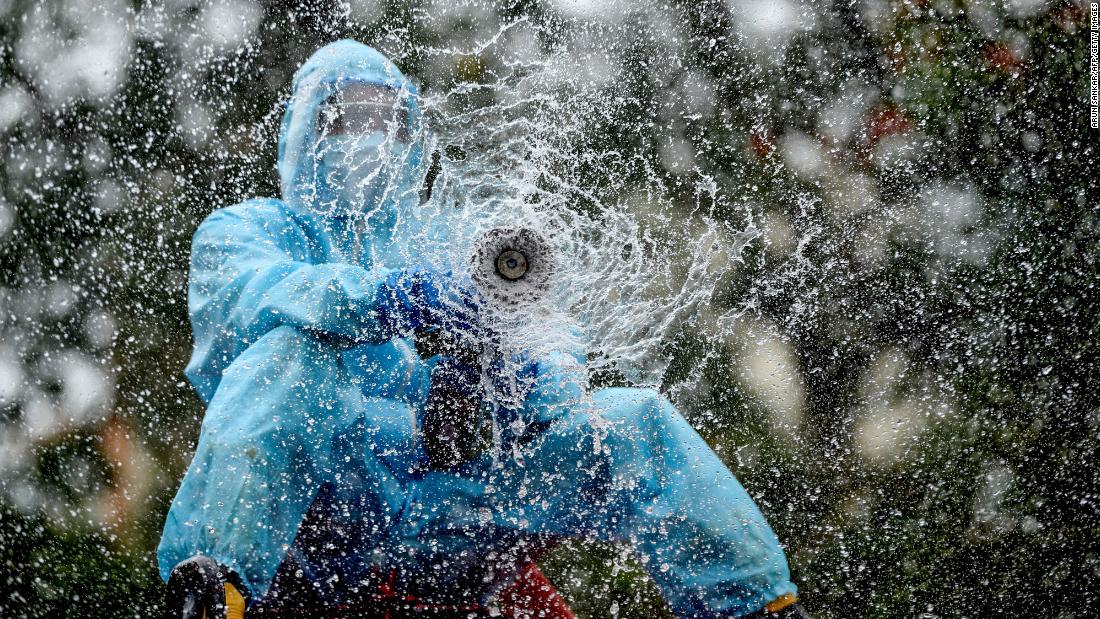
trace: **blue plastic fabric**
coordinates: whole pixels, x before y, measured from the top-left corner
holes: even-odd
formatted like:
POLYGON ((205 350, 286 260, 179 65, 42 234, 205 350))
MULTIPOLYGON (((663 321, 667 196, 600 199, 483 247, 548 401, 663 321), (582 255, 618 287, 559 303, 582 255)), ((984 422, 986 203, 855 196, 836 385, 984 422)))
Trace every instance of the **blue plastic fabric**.
POLYGON ((385 313, 392 300, 385 284, 398 269, 417 267, 415 252, 398 248, 394 222, 409 221, 423 169, 418 142, 390 151, 390 186, 365 207, 325 193, 317 158, 325 146, 316 131, 317 107, 342 83, 357 81, 388 85, 408 97, 410 136, 420 131, 414 88, 389 61, 369 47, 343 40, 320 49, 298 72, 280 136, 279 163, 283 200, 257 199, 216 211, 203 222, 193 240, 189 303, 196 348, 185 373, 208 405, 195 455, 168 514, 157 555, 164 579, 176 563, 200 552, 238 572, 253 595, 263 596, 281 562, 292 555, 315 582, 342 583, 327 589, 335 599, 379 570, 396 570, 405 588, 427 598, 491 596, 494 578, 481 578, 487 571, 506 576, 521 548, 545 539, 579 537, 630 542, 675 611, 682 616, 734 616, 751 612, 785 593, 793 593, 785 556, 764 517, 731 473, 666 399, 649 389, 608 389, 588 394, 582 355, 559 353, 528 364, 531 385, 522 406, 497 410, 498 448, 451 471, 430 471, 417 428, 433 362, 419 358, 409 339, 396 337, 385 313), (301 523, 312 504, 341 532, 331 559, 314 558, 294 543, 301 523))

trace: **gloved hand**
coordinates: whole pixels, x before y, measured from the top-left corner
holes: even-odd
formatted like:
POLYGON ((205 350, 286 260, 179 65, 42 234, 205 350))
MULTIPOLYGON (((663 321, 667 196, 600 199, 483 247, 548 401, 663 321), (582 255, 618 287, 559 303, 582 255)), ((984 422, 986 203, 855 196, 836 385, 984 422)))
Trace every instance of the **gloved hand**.
POLYGON ((421 268, 393 272, 381 285, 379 305, 380 320, 392 335, 407 335, 411 333, 441 330, 449 334, 475 337, 479 326, 477 297, 468 290, 456 284, 448 273, 440 273, 421 268))
POLYGON ((487 368, 487 374, 492 382, 493 387, 501 403, 513 407, 520 407, 523 401, 538 375, 539 362, 527 351, 519 351, 506 359, 501 355, 495 355, 493 360, 487 368))
POLYGON ((180 563, 172 570, 167 585, 167 616, 182 619, 243 619, 247 605, 248 591, 235 573, 203 555, 197 555, 180 563))

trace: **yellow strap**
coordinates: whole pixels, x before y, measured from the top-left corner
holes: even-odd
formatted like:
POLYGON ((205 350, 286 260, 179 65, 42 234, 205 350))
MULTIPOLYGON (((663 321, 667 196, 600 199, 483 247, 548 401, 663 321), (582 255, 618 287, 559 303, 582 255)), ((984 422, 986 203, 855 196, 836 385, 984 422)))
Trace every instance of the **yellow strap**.
POLYGON ((245 609, 245 600, 242 594, 230 583, 225 583, 226 607, 226 619, 244 619, 245 609))
POLYGON ((771 613, 775 613, 797 602, 797 597, 791 593, 786 593, 765 605, 765 610, 771 613))

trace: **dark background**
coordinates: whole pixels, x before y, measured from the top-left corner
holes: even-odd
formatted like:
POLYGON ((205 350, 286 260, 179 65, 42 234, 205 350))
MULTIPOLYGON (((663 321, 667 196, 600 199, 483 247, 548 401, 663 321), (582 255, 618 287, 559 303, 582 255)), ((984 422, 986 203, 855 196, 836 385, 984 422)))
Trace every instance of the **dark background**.
MULTIPOLYGON (((663 383, 755 497, 788 548, 796 583, 815 616, 1095 616, 1100 610, 1100 447, 1098 269, 1100 250, 1098 132, 1088 127, 1088 6, 1073 2, 626 2, 601 11, 588 2, 292 3, 13 0, 0 3, 0 609, 10 617, 146 615, 156 610, 162 596, 153 553, 164 515, 196 441, 202 406, 181 375, 191 344, 184 303, 190 234, 209 211, 253 195, 276 195, 274 134, 293 71, 318 46, 346 35, 381 48, 429 94, 493 78, 494 48, 468 54, 517 17, 529 19, 533 54, 572 49, 578 71, 592 70, 593 58, 612 58, 599 86, 627 100, 617 115, 595 122, 592 137, 660 161, 675 201, 679 178, 698 168, 718 180, 722 192, 747 197, 762 233, 713 302, 729 308, 751 301, 734 337, 713 338, 701 325, 686 325, 667 351, 673 360, 663 383)), ((654 616, 663 604, 624 549, 578 543, 559 549, 543 566, 583 616, 654 616)))

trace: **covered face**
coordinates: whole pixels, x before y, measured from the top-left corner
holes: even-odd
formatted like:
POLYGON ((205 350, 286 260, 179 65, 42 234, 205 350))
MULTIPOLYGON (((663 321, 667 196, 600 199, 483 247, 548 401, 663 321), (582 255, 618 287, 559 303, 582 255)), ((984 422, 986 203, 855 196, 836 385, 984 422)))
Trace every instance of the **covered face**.
POLYGON ((367 137, 375 136, 390 137, 404 144, 409 143, 408 120, 408 111, 405 100, 401 97, 399 92, 384 86, 354 82, 344 86, 324 103, 319 111, 318 124, 322 137, 339 135, 367 137))
POLYGON ((278 164, 284 200, 295 207, 339 219, 363 220, 379 233, 393 228, 404 212, 417 206, 422 148, 419 144, 421 118, 415 87, 392 62, 374 49, 354 41, 342 40, 319 49, 294 75, 293 94, 284 116, 280 137, 278 164))

